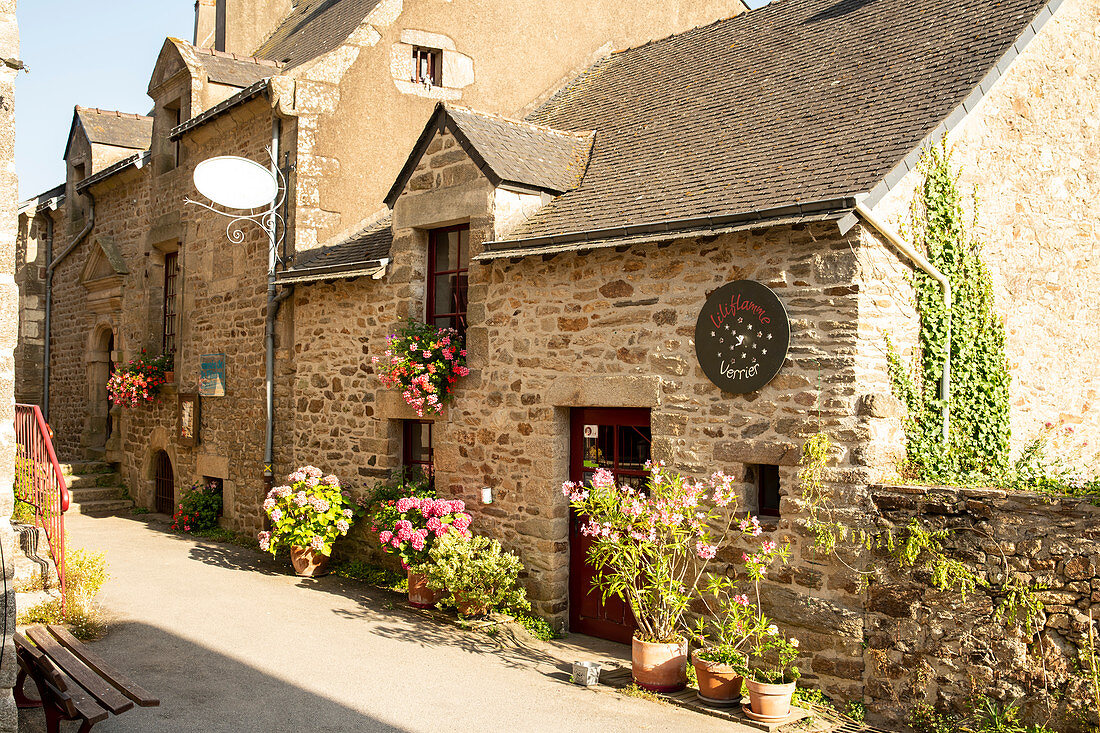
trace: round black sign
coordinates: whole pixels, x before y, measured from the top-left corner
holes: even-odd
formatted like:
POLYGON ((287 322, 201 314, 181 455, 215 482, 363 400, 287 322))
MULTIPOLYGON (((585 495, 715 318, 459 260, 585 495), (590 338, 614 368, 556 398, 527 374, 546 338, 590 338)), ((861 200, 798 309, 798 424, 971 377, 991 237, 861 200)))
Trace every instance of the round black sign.
POLYGON ((788 350, 790 338, 790 324, 783 304, 771 289, 756 281, 740 280, 723 285, 713 292, 704 305, 697 320, 695 342, 697 358, 706 376, 723 391, 740 394, 754 392, 770 382, 780 370, 788 350))

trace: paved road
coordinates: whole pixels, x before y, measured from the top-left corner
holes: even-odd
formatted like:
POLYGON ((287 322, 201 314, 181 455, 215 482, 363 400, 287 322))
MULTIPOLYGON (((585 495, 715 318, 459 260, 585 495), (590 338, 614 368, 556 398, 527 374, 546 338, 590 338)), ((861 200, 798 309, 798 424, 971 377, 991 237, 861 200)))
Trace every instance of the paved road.
MULTIPOLYGON (((746 728, 678 708, 569 685, 568 661, 624 653, 626 649, 578 636, 553 645, 505 634, 494 638, 420 618, 394 602, 394 595, 337 578, 298 579, 257 551, 172 535, 155 517, 97 518, 68 517, 69 545, 106 552, 111 577, 99 596, 110 621, 110 634, 94 645, 98 652, 163 700, 160 708, 135 709, 95 726, 96 733, 122 732, 245 731, 418 731, 579 731, 678 731, 735 733, 746 728)), ((42 731, 40 711, 21 716, 21 731, 42 731)))

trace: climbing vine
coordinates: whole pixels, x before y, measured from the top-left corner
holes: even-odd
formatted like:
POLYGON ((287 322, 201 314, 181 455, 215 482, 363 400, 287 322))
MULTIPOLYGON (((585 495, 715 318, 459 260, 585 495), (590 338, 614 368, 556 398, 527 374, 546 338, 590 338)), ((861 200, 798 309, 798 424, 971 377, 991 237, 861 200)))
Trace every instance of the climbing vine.
POLYGON ((927 481, 954 482, 996 475, 1008 465, 1010 429, 1009 372, 1005 349, 1004 321, 995 313, 991 276, 981 258, 982 243, 967 229, 960 191, 946 146, 928 148, 920 164, 924 179, 911 209, 913 243, 949 280, 953 294, 949 320, 940 283, 919 269, 913 279, 920 322, 919 348, 913 364, 907 368, 893 343, 887 342, 889 372, 895 395, 909 410, 906 425, 908 477, 927 481), (948 348, 951 355, 950 432, 948 442, 943 441, 942 402, 939 389, 948 348))

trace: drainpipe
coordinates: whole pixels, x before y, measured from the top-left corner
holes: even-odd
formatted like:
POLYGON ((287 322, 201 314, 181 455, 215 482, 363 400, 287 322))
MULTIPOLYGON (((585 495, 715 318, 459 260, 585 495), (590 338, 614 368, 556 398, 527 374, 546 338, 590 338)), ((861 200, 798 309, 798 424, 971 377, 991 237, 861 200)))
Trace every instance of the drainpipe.
MULTIPOLYGON (((275 273, 277 261, 277 234, 276 229, 277 221, 273 210, 268 228, 269 243, 267 305, 267 312, 265 333, 266 349, 266 372, 265 376, 266 398, 266 423, 264 461, 263 460, 265 488, 269 491, 273 484, 273 442, 274 420, 274 340, 275 322, 281 303, 293 292, 289 288, 280 293, 276 293, 275 273)), ((278 177, 278 163, 281 122, 278 116, 273 114, 271 150, 272 174, 278 177)))
POLYGON ((55 260, 52 256, 53 227, 52 217, 48 217, 47 263, 46 283, 45 340, 43 374, 44 381, 43 390, 43 417, 48 424, 49 418, 50 390, 50 357, 52 301, 52 280, 55 269, 83 240, 93 228, 95 217, 95 200, 90 191, 84 191, 88 204, 85 227, 55 260))
POLYGON ((856 213, 882 235, 909 260, 915 265, 939 282, 943 291, 943 299, 947 322, 947 345, 941 381, 940 397, 943 403, 942 414, 942 427, 944 444, 949 446, 951 373, 951 349, 952 327, 951 313, 952 305, 952 293, 949 279, 897 233, 893 228, 879 218, 864 202, 860 201, 855 208, 856 213))

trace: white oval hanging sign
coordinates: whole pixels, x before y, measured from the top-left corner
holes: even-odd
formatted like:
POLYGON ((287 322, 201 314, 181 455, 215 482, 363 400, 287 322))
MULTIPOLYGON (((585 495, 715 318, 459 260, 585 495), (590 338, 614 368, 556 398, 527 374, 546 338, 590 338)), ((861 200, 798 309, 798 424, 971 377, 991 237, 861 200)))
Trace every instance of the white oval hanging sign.
POLYGON ((268 207, 278 196, 278 183, 273 173, 262 165, 246 158, 234 156, 219 156, 202 161, 196 166, 193 176, 194 183, 198 191, 207 198, 225 207, 235 209, 255 209, 268 207))
POLYGON ((695 344, 698 361, 706 376, 723 391, 738 394, 755 392, 772 380, 782 367, 790 343, 790 323, 783 304, 770 288, 756 281, 740 280, 725 284, 710 295, 699 314, 695 334, 695 344))

